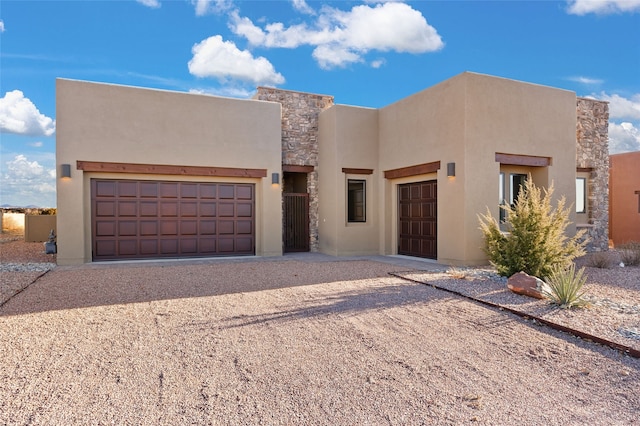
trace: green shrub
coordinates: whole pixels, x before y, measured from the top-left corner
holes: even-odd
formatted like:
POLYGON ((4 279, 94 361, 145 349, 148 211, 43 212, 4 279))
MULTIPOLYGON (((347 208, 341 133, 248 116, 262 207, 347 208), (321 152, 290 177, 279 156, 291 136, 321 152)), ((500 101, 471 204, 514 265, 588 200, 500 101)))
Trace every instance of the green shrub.
POLYGON ((500 207, 505 211, 505 227, 507 232, 502 232, 499 224, 488 209, 486 214, 478 216, 485 241, 484 251, 500 276, 510 276, 521 271, 540 278, 549 275, 556 265, 566 269, 576 257, 585 254, 586 241, 581 241, 585 231, 581 231, 571 238, 566 236, 565 231, 570 222, 568 220, 570 209, 565 207, 565 197, 559 200, 555 209, 550 205, 554 189, 553 184, 544 192, 537 188, 529 176, 522 188, 518 200, 514 206, 505 205, 500 207))
POLYGON ((543 295, 562 308, 581 307, 588 305, 588 302, 583 299, 585 292, 581 290, 586 281, 584 274, 584 268, 580 268, 576 273, 575 264, 572 262, 568 268, 563 268, 559 266, 555 266, 549 276, 545 279, 547 286, 544 286, 542 290, 543 295))
POLYGON ((629 243, 622 244, 617 247, 620 251, 621 261, 627 266, 636 266, 640 265, 640 242, 627 242, 629 243))

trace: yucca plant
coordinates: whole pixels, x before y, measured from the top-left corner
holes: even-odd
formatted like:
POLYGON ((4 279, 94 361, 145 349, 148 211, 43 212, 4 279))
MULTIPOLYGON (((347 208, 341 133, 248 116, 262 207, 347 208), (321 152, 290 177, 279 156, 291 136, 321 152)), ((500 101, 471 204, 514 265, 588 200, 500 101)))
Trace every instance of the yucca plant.
POLYGON ((553 303, 558 305, 562 308, 581 307, 588 305, 588 302, 582 297, 587 293, 581 289, 587 281, 584 275, 584 267, 577 271, 574 262, 568 268, 564 268, 558 265, 553 268, 551 273, 545 280, 547 285, 542 287, 542 294, 546 297, 553 303))

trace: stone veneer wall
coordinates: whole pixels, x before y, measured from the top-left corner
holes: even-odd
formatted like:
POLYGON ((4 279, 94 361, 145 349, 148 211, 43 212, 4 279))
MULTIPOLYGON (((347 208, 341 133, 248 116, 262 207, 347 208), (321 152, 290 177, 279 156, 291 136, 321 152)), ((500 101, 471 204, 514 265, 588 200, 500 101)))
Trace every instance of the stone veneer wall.
POLYGON ((590 169, 588 184, 588 201, 589 223, 587 227, 587 234, 590 240, 587 247, 589 251, 607 251, 609 244, 608 228, 609 216, 609 191, 608 187, 609 177, 608 121, 609 117, 609 107, 607 102, 583 98, 577 98, 577 127, 576 131, 577 149, 577 168, 590 169))
POLYGON ((332 106, 334 102, 333 96, 322 95, 284 90, 275 88, 259 87, 254 98, 260 100, 278 102, 282 105, 282 165, 295 165, 314 166, 314 171, 308 174, 307 181, 307 190, 309 194, 310 234, 310 248, 313 253, 319 250, 318 233, 319 218, 318 211, 318 116, 321 111, 332 106))

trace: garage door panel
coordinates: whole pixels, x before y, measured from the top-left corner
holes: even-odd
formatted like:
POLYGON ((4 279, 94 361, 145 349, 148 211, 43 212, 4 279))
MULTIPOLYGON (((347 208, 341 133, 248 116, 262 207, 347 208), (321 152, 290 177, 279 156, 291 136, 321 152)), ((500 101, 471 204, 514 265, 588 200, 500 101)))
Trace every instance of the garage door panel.
POLYGON ((114 201, 97 201, 94 209, 96 217, 111 217, 115 216, 116 209, 116 205, 114 201))
POLYGON ((217 251, 217 239, 215 238, 200 238, 199 241, 199 245, 200 253, 211 254, 215 254, 217 251))
POLYGON ((234 227, 235 222, 233 221, 222 221, 222 220, 218 222, 218 234, 221 235, 227 235, 234 234, 235 232, 235 225, 234 227))
POLYGON ((214 217, 216 216, 217 206, 215 202, 201 202, 199 205, 199 215, 202 217, 214 217))
POLYGON ((150 256, 157 255, 158 253, 158 240, 154 239, 143 239, 141 240, 140 241, 140 253, 143 255, 150 256))
POLYGON ((241 217, 253 217, 252 204, 246 203, 238 203, 236 206, 236 216, 241 217))
POLYGON ((136 221, 119 221, 118 224, 118 236, 135 236, 138 234, 137 231, 137 226, 138 222, 136 221))
POLYGON ((180 235, 197 235, 197 230, 198 232, 197 226, 198 222, 194 220, 195 221, 181 221, 180 224, 180 235))
POLYGON ((147 201, 140 201, 139 207, 140 211, 140 216, 147 217, 157 217, 158 215, 158 206, 157 202, 147 201))
POLYGON ((196 217, 197 215, 198 207, 196 202, 184 202, 180 204, 180 216, 183 217, 196 217))
POLYGON ((138 194, 137 186, 138 187, 136 182, 121 181, 117 183, 118 193, 118 197, 128 197, 137 198, 138 194))
POLYGON ((138 206, 136 201, 118 201, 118 216, 123 217, 138 217, 138 206))
POLYGON ((217 195, 217 185, 215 184, 208 184, 204 183, 206 184, 200 184, 199 187, 199 193, 200 199, 215 199, 217 195))
POLYGON ((137 240, 132 240, 118 239, 118 251, 120 255, 125 256, 130 256, 135 255, 138 251, 137 240))
POLYGON ((160 216, 165 217, 177 217, 178 215, 178 203, 176 202, 161 202, 160 205, 160 216))
POLYGON ((202 220, 201 222, 200 220, 200 230, 199 234, 202 235, 214 235, 218 232, 216 232, 216 228, 217 222, 215 221, 202 220))
POLYGON ((160 222, 160 235, 167 236, 173 236, 178 235, 178 221, 174 220, 164 220, 160 222))
POLYGON ((112 197, 116 195, 116 191, 117 183, 112 181, 101 181, 96 184, 95 188, 95 192, 96 196, 101 197, 112 197))
POLYGON ((163 198, 177 198, 178 196, 178 183, 168 183, 164 182, 160 184, 160 197, 163 198))
POLYGON ((117 255, 116 246, 116 240, 99 240, 95 242, 94 255, 107 257, 111 257, 117 255))
POLYGON ((158 182, 140 182, 139 184, 140 198, 158 198, 158 182))
POLYGON ((110 237, 108 236, 115 237, 116 235, 116 222, 110 221, 97 221, 95 225, 95 234, 100 237, 110 237))
POLYGON ((195 184, 184 183, 180 184, 180 194, 181 198, 185 199, 186 198, 197 198, 198 190, 198 185, 196 184, 195 184))
POLYGON ((236 222, 236 234, 242 235, 253 234, 253 229, 252 222, 250 221, 242 221, 240 220, 236 222))
POLYGON ((143 236, 154 236, 158 234, 158 222, 156 221, 141 221, 140 224, 140 235, 143 236))
POLYGON ((222 202, 224 203, 219 203, 219 208, 218 215, 221 217, 231 217, 235 216, 235 203, 222 202))
POLYGON ((253 200, 253 187, 251 186, 237 186, 236 189, 236 198, 239 200, 253 200))
POLYGON ((183 254, 196 254, 198 250, 197 249, 197 238, 193 238, 185 239, 184 238, 180 240, 180 252, 183 254))
POLYGON ((235 252, 235 246, 234 242, 235 240, 231 238, 219 238, 218 241, 218 251, 221 253, 230 254, 235 252))
POLYGON ((222 185, 222 184, 218 186, 218 198, 221 199, 234 199, 235 197, 235 186, 233 185, 222 185))
POLYGON ((206 182, 179 182, 91 179, 93 260, 128 259, 155 257, 205 256, 242 254, 249 255, 255 253, 255 192, 253 184, 221 184, 206 182))

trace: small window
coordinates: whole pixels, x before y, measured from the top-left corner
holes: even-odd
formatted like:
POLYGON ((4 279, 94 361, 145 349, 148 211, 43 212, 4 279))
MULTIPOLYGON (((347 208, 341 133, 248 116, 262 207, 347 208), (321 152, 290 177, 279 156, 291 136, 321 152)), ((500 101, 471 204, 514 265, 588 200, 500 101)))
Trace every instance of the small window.
POLYGON ((587 186, 586 178, 582 177, 578 177, 576 180, 576 213, 586 213, 586 202, 587 186))
POLYGON ((356 180, 348 179, 348 195, 347 204, 348 222, 366 222, 366 198, 365 196, 366 180, 356 180))
POLYGON ((512 206, 515 205, 524 186, 527 179, 527 174, 510 174, 510 203, 512 206))

